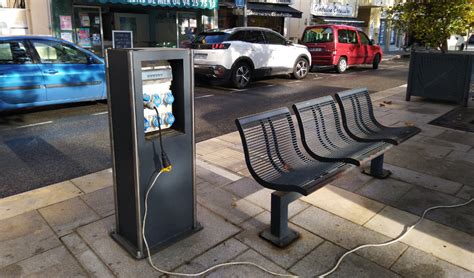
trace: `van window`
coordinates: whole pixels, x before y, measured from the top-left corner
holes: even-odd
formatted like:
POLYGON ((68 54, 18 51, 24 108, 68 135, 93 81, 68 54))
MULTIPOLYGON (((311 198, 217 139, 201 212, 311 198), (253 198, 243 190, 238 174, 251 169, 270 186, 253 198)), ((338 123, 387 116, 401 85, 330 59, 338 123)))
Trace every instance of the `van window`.
POLYGON ((319 43, 332 42, 334 38, 333 36, 333 32, 332 28, 328 27, 322 28, 324 27, 313 27, 305 30, 303 37, 303 43, 319 43))
POLYGON ((367 45, 371 44, 370 43, 370 41, 366 34, 362 32, 359 32, 359 36, 362 44, 367 45))
POLYGON ((357 44, 358 42, 357 35, 356 31, 350 30, 349 30, 342 29, 338 30, 338 42, 340 43, 344 43, 357 44))

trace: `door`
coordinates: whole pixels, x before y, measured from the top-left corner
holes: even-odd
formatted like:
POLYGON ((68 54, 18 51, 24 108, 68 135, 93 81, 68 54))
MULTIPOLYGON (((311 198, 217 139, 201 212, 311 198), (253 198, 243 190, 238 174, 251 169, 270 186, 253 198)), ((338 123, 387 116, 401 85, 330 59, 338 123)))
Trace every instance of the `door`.
POLYGON ((358 40, 357 32, 354 30, 346 30, 347 32, 347 42, 349 54, 349 65, 355 64, 359 64, 363 63, 364 58, 364 54, 362 50, 362 48, 359 43, 359 38, 358 40))
POLYGON ((297 51, 290 50, 291 46, 287 45, 285 38, 278 34, 273 32, 265 31, 264 32, 266 42, 266 46, 269 48, 270 54, 269 60, 269 64, 272 69, 272 73, 276 74, 279 73, 284 73, 288 72, 290 68, 293 69, 294 63, 297 57, 293 54, 297 51))
POLYGON ((39 66, 43 74, 46 88, 47 101, 64 102, 81 100, 98 99, 103 98, 104 90, 105 72, 103 63, 95 58, 71 45, 59 41, 49 40, 32 40, 32 44, 39 58, 40 62, 39 66))
POLYGON ((240 49, 239 53, 241 56, 250 57, 254 64, 255 73, 258 77, 258 75, 268 75, 269 73, 268 71, 271 67, 270 61, 271 59, 271 52, 269 47, 265 43, 265 38, 261 30, 246 30, 245 33, 244 41, 247 42, 249 47, 245 46, 245 48, 240 49))
POLYGON ((0 41, 0 110, 11 108, 33 106, 38 103, 42 102, 46 100, 46 94, 44 86, 44 82, 42 74, 38 65, 33 62, 31 51, 26 48, 26 44, 22 41, 0 41))
POLYGON ((361 55, 363 55, 363 57, 361 59, 361 64, 367 64, 372 62, 374 54, 371 47, 370 46, 370 41, 366 34, 362 32, 357 32, 359 33, 361 49, 361 55))
POLYGON ((190 48, 195 36, 198 32, 197 27, 197 18, 196 13, 192 12, 177 12, 178 27, 178 31, 177 38, 179 47, 184 48, 190 48))

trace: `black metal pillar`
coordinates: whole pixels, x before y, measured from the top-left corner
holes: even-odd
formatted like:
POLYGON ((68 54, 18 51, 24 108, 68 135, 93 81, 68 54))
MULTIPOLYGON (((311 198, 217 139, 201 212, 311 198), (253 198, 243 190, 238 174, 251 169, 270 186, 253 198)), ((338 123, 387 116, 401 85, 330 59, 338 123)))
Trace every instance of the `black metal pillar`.
POLYGON ((390 171, 383 168, 384 154, 382 154, 377 157, 371 160, 371 163, 370 168, 364 168, 363 173, 368 175, 379 179, 383 179, 387 178, 391 175, 390 171))

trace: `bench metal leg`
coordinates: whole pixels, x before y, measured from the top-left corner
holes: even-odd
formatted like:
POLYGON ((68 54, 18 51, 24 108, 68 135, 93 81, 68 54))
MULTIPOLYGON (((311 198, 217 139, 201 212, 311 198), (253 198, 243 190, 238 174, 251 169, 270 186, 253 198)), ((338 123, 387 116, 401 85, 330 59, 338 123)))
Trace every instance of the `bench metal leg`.
POLYGON ((381 154, 381 155, 371 160, 371 163, 370 168, 366 168, 362 171, 363 173, 368 175, 379 179, 383 179, 388 178, 391 174, 392 173, 388 170, 383 169, 383 166, 384 154, 381 154))
POLYGON ((302 196, 301 194, 294 192, 284 192, 274 191, 271 196, 271 224, 270 228, 266 229, 260 233, 260 237, 266 240, 279 247, 286 247, 294 241, 300 237, 299 233, 293 230, 288 227, 288 205, 295 200, 302 196))

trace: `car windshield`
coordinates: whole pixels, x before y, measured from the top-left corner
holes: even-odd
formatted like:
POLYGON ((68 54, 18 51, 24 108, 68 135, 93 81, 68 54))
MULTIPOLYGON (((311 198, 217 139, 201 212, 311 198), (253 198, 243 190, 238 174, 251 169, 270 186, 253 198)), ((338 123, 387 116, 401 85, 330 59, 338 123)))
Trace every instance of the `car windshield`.
POLYGON ((319 43, 332 42, 333 40, 333 32, 332 28, 328 27, 313 27, 305 30, 303 37, 303 43, 319 43))
POLYGON ((221 43, 229 38, 230 34, 225 32, 203 32, 196 36, 194 43, 197 44, 206 44, 221 43))

